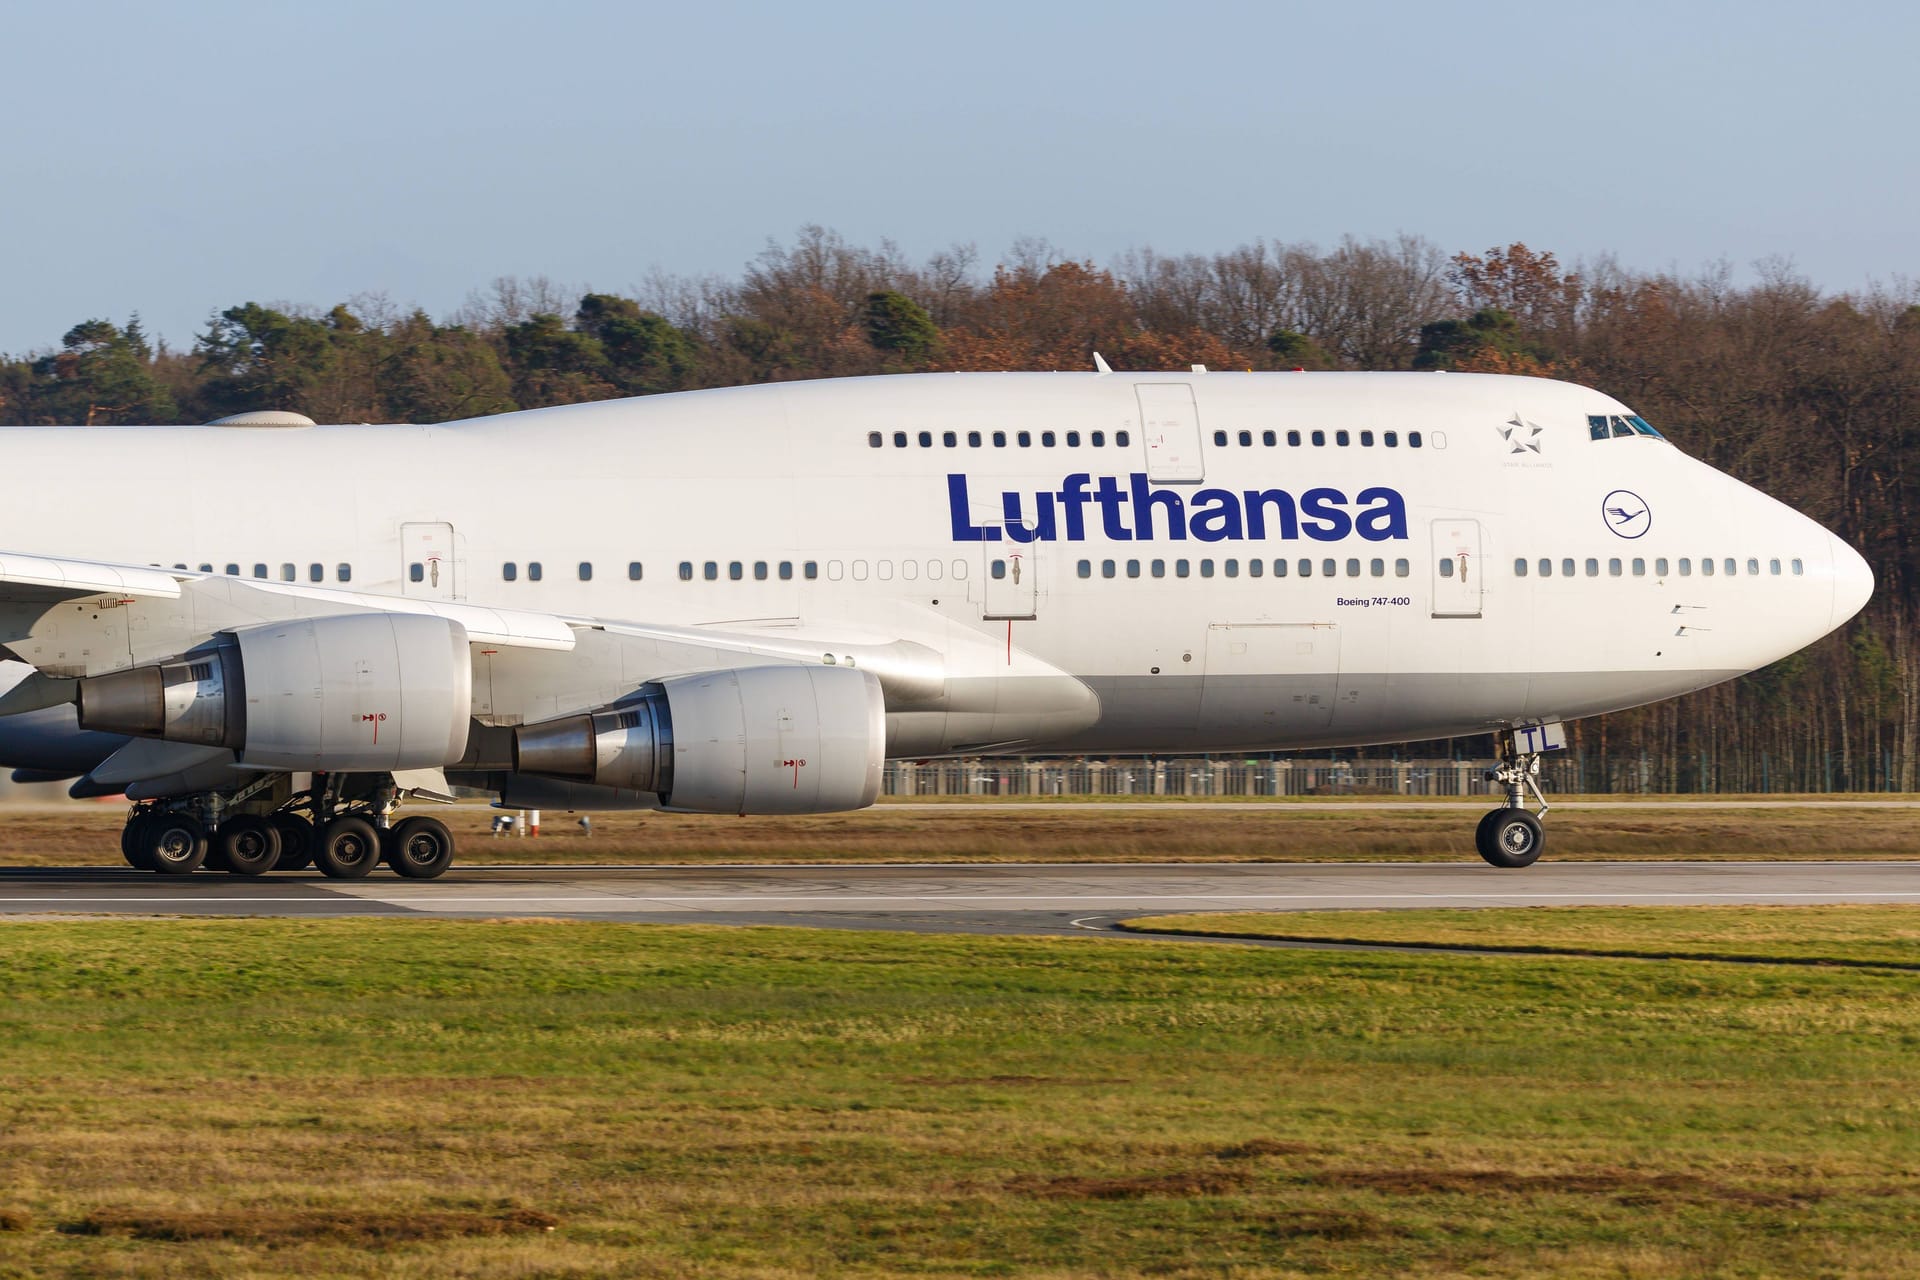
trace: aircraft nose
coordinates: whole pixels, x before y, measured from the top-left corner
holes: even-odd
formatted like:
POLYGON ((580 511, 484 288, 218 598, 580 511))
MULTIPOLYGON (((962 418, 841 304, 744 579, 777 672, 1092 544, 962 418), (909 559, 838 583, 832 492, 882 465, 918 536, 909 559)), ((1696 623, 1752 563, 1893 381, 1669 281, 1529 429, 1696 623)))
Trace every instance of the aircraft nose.
POLYGON ((1833 569, 1833 590, 1830 621, 1830 629, 1839 627, 1862 609, 1872 595, 1875 578, 1870 567, 1861 555, 1838 537, 1829 534, 1833 569))

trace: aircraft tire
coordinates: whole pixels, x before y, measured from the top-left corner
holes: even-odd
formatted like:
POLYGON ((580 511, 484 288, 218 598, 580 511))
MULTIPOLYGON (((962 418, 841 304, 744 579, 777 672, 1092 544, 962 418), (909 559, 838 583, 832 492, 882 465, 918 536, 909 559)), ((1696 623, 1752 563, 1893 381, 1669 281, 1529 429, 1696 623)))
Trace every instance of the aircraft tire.
POLYGON ((455 849, 454 837, 445 825, 432 817, 419 816, 406 819, 395 827, 386 843, 385 859, 391 868, 402 877, 412 879, 433 879, 445 873, 451 863, 455 849))
POLYGON ((189 875, 203 865, 208 849, 208 837, 204 826, 190 814, 184 813, 153 814, 144 821, 138 850, 152 862, 152 869, 161 875, 189 875))
POLYGON ((121 836, 121 851, 126 862, 136 870, 154 871, 156 867, 143 846, 144 827, 149 815, 142 813, 130 819, 124 827, 121 836))
POLYGON ((370 822, 357 817, 343 816, 329 821, 322 830, 314 850, 314 863, 325 876, 336 879, 360 879, 368 875, 379 862, 381 854, 379 834, 370 822))
POLYGON ((1518 869, 1532 865, 1544 850, 1544 831, 1538 819, 1524 809, 1498 809, 1488 813, 1482 820, 1476 838, 1477 848, 1484 860, 1494 867, 1505 869, 1518 869))
POLYGON ((280 851, 273 867, 274 871, 294 871, 304 869, 312 864, 315 839, 312 824, 296 814, 281 812, 270 816, 267 820, 280 837, 280 851))
POLYGON ((213 840, 213 849, 219 856, 221 868, 234 876, 253 877, 261 875, 276 867, 281 851, 281 838, 277 829, 267 820, 253 815, 240 815, 222 823, 213 840))

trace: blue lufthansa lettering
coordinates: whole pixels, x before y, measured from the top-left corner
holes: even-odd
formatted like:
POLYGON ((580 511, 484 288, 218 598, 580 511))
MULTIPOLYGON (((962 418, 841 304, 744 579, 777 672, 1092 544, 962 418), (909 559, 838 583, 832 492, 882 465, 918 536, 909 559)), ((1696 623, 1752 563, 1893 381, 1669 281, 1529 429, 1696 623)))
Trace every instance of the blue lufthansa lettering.
POLYGON ((975 524, 967 475, 947 475, 951 534, 954 542, 1081 542, 1089 538, 1089 506, 1098 507, 1098 535, 1112 541, 1189 540, 1220 542, 1310 539, 1333 543, 1353 535, 1373 542, 1407 540, 1409 523, 1405 495, 1388 486, 1367 487, 1351 500, 1339 488, 1313 487, 1296 496, 1284 489, 1247 490, 1240 493, 1214 488, 1198 489, 1185 499, 1175 490, 1153 487, 1143 472, 1121 477, 1075 473, 1065 476, 1058 491, 1002 491, 998 498, 1003 523, 975 524))

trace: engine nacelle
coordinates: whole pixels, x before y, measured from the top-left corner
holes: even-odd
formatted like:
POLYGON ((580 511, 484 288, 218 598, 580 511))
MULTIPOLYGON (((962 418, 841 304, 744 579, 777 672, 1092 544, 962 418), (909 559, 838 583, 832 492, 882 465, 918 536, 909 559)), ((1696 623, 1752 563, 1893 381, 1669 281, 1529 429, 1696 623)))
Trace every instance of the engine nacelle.
POLYGON ((472 669, 464 627, 440 617, 394 613, 366 613, 282 622, 221 634, 207 647, 175 660, 82 679, 78 683, 78 721, 84 729, 232 749, 244 766, 291 770, 374 772, 440 767, 459 760, 465 751, 471 716, 472 669))
POLYGON ((885 748, 885 702, 878 679, 860 669, 795 665, 740 668, 673 677, 646 685, 636 696, 606 709, 519 728, 514 739, 515 772, 658 794, 665 808, 694 812, 753 814, 837 812, 869 806, 879 795, 885 748))

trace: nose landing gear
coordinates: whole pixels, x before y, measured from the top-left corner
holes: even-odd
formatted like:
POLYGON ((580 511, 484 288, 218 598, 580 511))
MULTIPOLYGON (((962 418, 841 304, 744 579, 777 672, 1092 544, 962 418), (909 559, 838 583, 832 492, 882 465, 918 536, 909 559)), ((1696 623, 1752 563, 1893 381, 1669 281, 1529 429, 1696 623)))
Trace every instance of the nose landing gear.
POLYGON ((1506 804, 1483 815, 1476 832, 1476 848, 1485 861, 1501 869, 1519 869, 1533 864, 1544 850, 1544 831, 1540 819, 1550 808, 1538 783, 1541 755, 1536 751, 1519 751, 1511 732, 1499 735, 1501 762, 1489 774, 1489 779, 1504 784, 1507 793, 1506 804), (1528 812, 1525 807, 1529 791, 1539 804, 1538 815, 1528 812))

